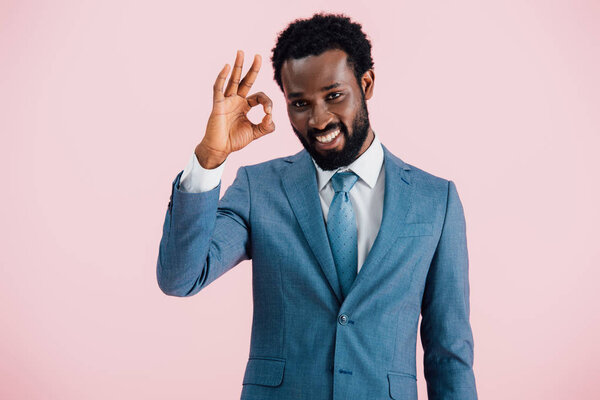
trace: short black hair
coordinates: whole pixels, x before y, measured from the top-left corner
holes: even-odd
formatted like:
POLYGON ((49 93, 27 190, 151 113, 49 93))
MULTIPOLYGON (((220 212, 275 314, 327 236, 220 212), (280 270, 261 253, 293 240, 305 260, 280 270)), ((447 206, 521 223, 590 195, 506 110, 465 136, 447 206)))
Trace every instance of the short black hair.
POLYGON ((336 49, 342 50, 348 55, 347 62, 353 67, 354 75, 359 83, 362 76, 367 70, 372 69, 374 65, 371 54, 371 44, 359 23, 351 21, 349 17, 342 14, 334 14, 316 13, 309 19, 297 19, 290 23, 278 36, 276 44, 272 50, 271 60, 274 68, 274 78, 283 92, 281 69, 284 62, 290 58, 297 59, 313 55, 319 55, 327 50, 336 49))

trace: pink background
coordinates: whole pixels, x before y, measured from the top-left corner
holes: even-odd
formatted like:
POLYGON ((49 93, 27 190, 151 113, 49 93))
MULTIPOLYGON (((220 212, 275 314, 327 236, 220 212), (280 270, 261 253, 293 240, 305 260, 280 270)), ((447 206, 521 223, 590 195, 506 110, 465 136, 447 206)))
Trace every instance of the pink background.
MULTIPOLYGON (((264 90, 274 101, 275 132, 230 157, 222 183, 227 188, 239 166, 294 153, 302 148, 290 129, 281 93, 274 83, 269 58, 277 33, 296 17, 308 17, 324 3, 310 0, 283 7, 282 2, 213 2, 208 8, 199 2, 99 1, 5 1, 0 2, 0 109, 2 206, 0 210, 2 253, 0 287, 0 399, 238 399, 249 346, 252 313, 250 263, 244 262, 192 298, 168 298, 158 288, 155 276, 156 258, 172 180, 182 170, 200 139, 211 107, 211 85, 224 62, 232 63, 237 49, 263 55, 263 69, 252 91, 264 90)), ((600 3, 596 1, 478 1, 416 2, 333 1, 327 11, 343 11, 362 23, 372 40, 376 75, 375 95, 368 104, 373 127, 385 145, 409 163, 456 182, 466 212, 470 260, 471 316, 475 340, 475 374, 481 399, 591 399, 600 396, 599 234, 600 166, 597 158, 600 141, 600 3)), ((420 398, 426 398, 419 341, 418 378, 420 398)))

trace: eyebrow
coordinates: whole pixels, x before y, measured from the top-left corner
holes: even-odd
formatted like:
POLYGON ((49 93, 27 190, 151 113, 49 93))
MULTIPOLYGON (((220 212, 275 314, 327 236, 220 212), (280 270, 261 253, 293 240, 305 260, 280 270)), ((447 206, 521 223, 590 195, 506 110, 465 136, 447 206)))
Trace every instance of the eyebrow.
MULTIPOLYGON (((337 82, 332 84, 321 88, 320 91, 327 91, 334 88, 341 86, 341 83, 337 82)), ((292 92, 287 96, 288 98, 289 99, 301 97, 303 93, 301 92, 292 92)))

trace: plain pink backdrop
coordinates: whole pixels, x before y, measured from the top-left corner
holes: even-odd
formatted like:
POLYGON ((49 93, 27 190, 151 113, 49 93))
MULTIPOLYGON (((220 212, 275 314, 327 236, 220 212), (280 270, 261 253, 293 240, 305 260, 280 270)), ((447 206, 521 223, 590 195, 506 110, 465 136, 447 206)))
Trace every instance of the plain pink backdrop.
MULTIPOLYGON (((202 136, 211 105, 211 86, 223 63, 232 63, 237 49, 245 50, 247 62, 255 52, 263 55, 263 68, 252 91, 262 90, 273 98, 276 132, 230 156, 223 180, 224 188, 230 184, 238 167, 294 153, 302 149, 289 125, 281 93, 273 81, 269 57, 277 34, 289 21, 323 9, 322 2, 220 1, 208 5, 190 1, 0 1, 0 108, 2 205, 0 209, 2 254, 0 284, 0 399, 238 399, 249 347, 252 312, 250 263, 244 262, 192 298, 166 297, 157 286, 155 272, 158 247, 173 178, 182 170, 202 136)), ((455 181, 466 212, 470 261, 471 318, 475 341, 475 374, 481 399, 591 399, 600 397, 599 227, 600 139, 600 3, 596 1, 479 1, 423 2, 332 1, 324 11, 344 12, 359 21, 372 39, 376 78, 374 98, 368 103, 373 127, 385 145, 404 160, 434 174, 455 181)), ((420 340, 417 359, 419 396, 426 399, 420 340)))

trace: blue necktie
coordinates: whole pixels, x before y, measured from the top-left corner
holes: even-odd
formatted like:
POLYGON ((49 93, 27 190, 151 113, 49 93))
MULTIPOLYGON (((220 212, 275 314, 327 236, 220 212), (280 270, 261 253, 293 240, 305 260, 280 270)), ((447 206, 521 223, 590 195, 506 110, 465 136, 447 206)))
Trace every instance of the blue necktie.
POLYGON ((358 255, 357 244, 357 229, 355 217, 350 199, 348 193, 358 179, 357 175, 350 171, 335 173, 331 179, 332 185, 335 193, 330 206, 327 219, 327 231, 332 252, 342 291, 343 298, 345 298, 357 274, 357 259, 358 255))

